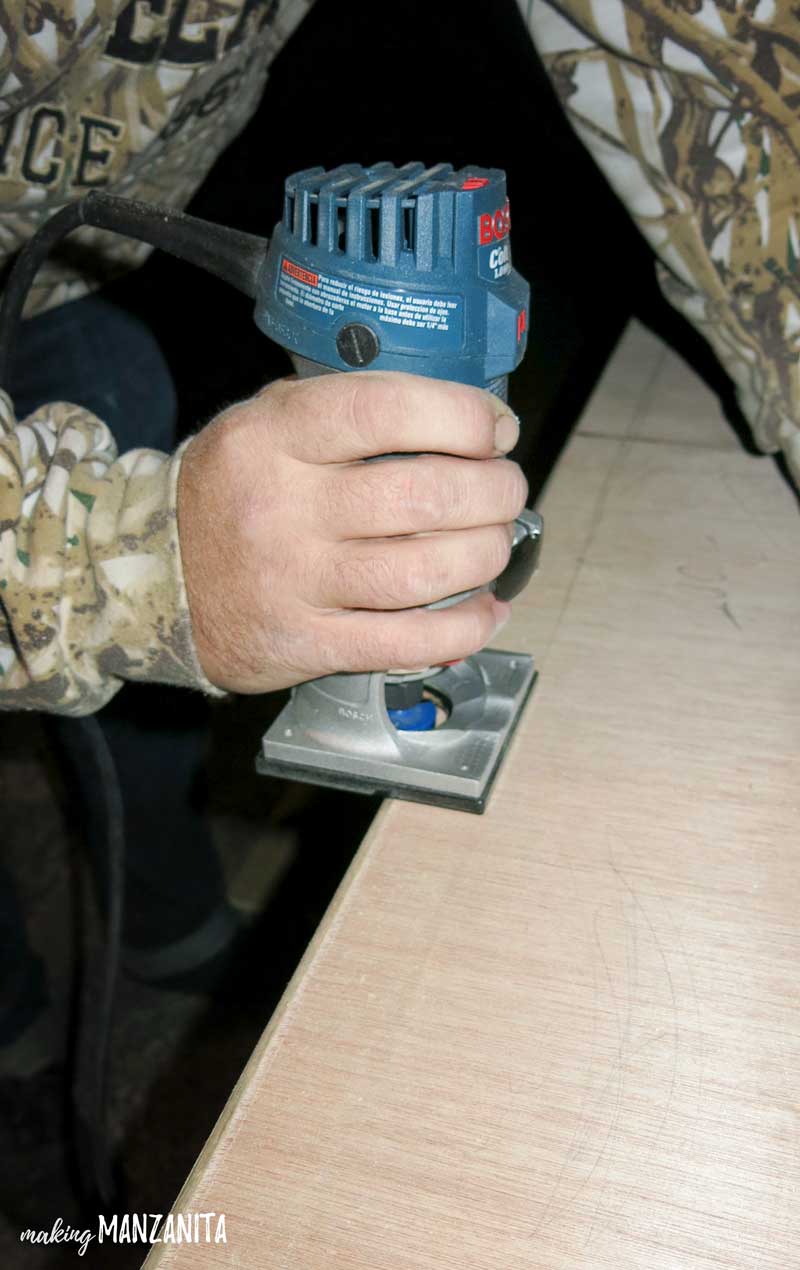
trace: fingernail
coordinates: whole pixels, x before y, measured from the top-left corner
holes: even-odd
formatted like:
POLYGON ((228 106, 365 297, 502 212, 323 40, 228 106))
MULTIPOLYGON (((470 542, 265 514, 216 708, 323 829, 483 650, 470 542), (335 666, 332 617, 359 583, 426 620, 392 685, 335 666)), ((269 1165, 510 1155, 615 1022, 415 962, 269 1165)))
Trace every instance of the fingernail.
POLYGON ((505 454, 512 450, 519 439, 520 427, 517 418, 509 413, 504 413, 496 420, 494 436, 495 449, 498 454, 505 454))

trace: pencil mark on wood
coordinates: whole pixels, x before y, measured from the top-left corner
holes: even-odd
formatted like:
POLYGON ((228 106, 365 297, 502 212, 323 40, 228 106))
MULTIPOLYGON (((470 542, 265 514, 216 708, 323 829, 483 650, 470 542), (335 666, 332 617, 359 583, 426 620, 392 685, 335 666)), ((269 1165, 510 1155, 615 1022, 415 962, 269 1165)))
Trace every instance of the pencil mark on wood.
POLYGON ((742 627, 732 611, 726 598, 722 605, 722 611, 733 625, 739 630, 741 631, 742 627))

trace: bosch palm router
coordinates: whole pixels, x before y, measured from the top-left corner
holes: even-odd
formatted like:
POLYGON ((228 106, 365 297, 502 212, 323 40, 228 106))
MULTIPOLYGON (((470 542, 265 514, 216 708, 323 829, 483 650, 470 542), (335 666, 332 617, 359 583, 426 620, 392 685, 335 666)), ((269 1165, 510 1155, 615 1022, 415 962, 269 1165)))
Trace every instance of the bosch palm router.
MULTIPOLYGON (((493 170, 382 164, 366 169, 356 166, 304 171, 286 181, 284 218, 273 234, 257 292, 255 319, 260 328, 290 352, 299 376, 365 368, 399 370, 486 387, 505 398, 508 374, 518 365, 526 347, 529 288, 511 266, 509 240, 510 220, 504 173, 493 170)), ((335 674, 300 685, 265 736, 257 765, 261 772, 348 789, 482 811, 498 764, 536 676, 530 656, 485 650, 457 664, 416 673, 335 674)), ((511 565, 493 586, 500 598, 509 599, 524 585, 534 568, 542 521, 528 512, 517 521, 511 565)), ((438 603, 455 603, 473 591, 438 603)))
MULTIPOLYGON (((509 242, 510 219, 504 172, 492 169, 381 163, 369 168, 353 165, 305 170, 286 181, 283 219, 269 240, 119 197, 94 192, 55 215, 22 250, 7 284, 0 313, 0 382, 6 382, 16 327, 26 292, 41 261, 62 237, 84 223, 149 242, 219 275, 254 299, 257 326, 288 351, 300 376, 366 369, 397 370, 484 387, 505 398, 509 373, 520 363, 527 341, 529 287, 512 267, 509 242)), ((265 737, 256 764, 260 772, 308 782, 481 812, 536 675, 531 656, 485 649, 466 660, 413 673, 396 670, 366 674, 334 674, 298 686, 265 737)), ((510 563, 490 587, 502 599, 512 599, 530 579, 538 557, 543 522, 536 513, 527 510, 517 519, 510 563)), ((470 591, 439 601, 434 607, 457 603, 476 592, 470 591)))

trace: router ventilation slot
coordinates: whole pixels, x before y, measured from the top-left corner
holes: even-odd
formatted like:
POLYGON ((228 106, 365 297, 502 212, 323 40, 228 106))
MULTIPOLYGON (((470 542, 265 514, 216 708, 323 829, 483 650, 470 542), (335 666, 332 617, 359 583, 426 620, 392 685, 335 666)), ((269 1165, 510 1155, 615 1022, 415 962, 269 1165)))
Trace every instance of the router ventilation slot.
POLYGON ((380 206, 370 206, 368 210, 369 220, 369 245, 373 259, 378 260, 380 251, 380 206))
POLYGON ((403 206, 403 249, 410 251, 414 251, 416 246, 416 203, 403 206))

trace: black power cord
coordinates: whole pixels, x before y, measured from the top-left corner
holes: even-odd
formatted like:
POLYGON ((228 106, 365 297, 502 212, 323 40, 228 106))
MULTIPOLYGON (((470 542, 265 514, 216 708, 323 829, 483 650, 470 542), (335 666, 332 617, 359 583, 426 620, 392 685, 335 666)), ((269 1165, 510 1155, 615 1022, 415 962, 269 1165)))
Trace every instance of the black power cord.
POLYGON ((218 225, 174 210, 92 190, 83 198, 66 206, 43 225, 20 251, 6 283, 0 308, 0 386, 8 383, 18 329, 25 300, 38 269, 57 244, 73 231, 83 226, 103 229, 150 244, 213 274, 251 297, 255 298, 258 273, 266 253, 268 239, 218 225))
MULTIPOLYGON (((74 740, 64 739, 79 770, 92 766, 102 801, 103 830, 106 844, 106 939, 84 966, 82 989, 79 996, 73 1089, 74 1135, 78 1169, 86 1204, 97 1203, 106 1211, 112 1210, 121 1197, 113 1166, 108 1127, 109 1062, 115 993, 121 955, 125 860, 124 809, 115 763, 98 720, 87 717, 73 720, 74 740)), ((38 230, 20 252, 8 277, 0 306, 0 386, 9 385, 18 331, 28 291, 41 264, 65 237, 82 226, 100 228, 142 241, 203 268, 254 299, 259 271, 266 254, 268 240, 171 210, 95 191, 60 210, 38 230)))
MULTIPOLYGON (((120 1205, 121 1189, 113 1163, 108 1121, 110 1053, 115 996, 120 967, 125 886, 125 850, 124 811, 116 765, 102 729, 96 718, 88 716, 69 720, 69 727, 60 728, 59 738, 80 775, 80 786, 85 798, 92 798, 100 820, 96 830, 105 847, 101 884, 105 911, 105 939, 100 938, 90 952, 79 935, 80 988, 76 992, 72 1084, 73 1141, 76 1167, 84 1202, 89 1210, 97 1206, 107 1214, 120 1205)), ((77 889, 84 903, 89 886, 77 889)))

